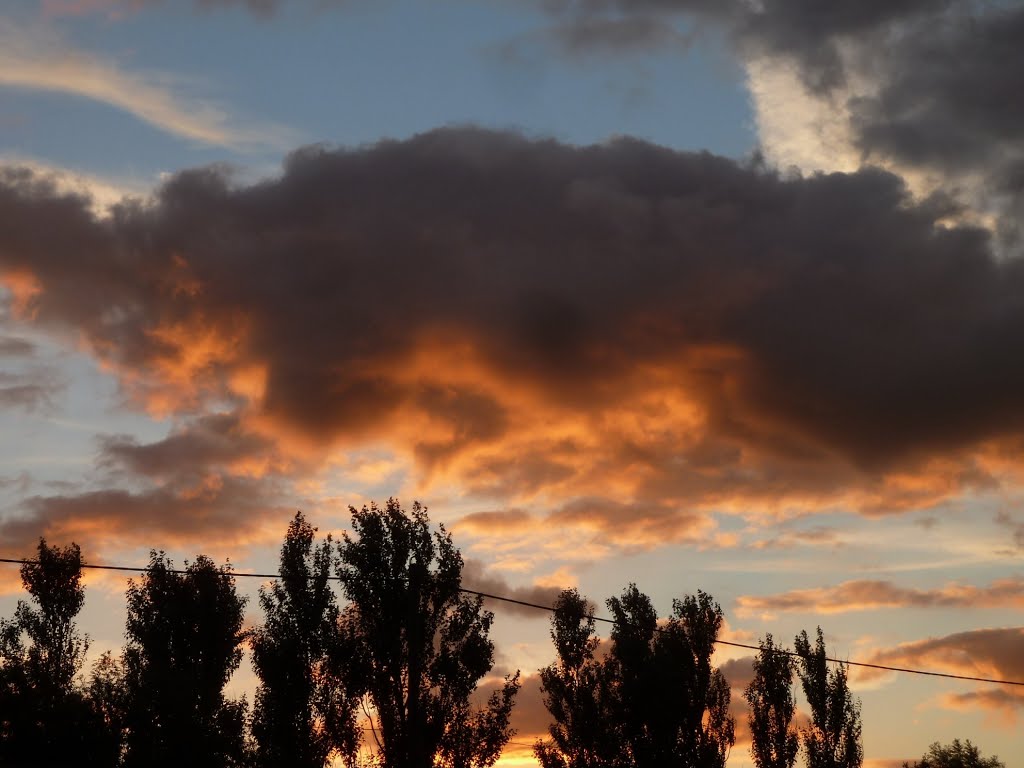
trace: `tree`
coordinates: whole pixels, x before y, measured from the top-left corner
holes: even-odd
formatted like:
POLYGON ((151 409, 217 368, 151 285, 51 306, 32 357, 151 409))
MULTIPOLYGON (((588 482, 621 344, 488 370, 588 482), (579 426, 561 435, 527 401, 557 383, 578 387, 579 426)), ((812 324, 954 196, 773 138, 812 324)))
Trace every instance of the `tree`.
POLYGON ((50 547, 41 537, 35 559, 21 566, 21 580, 31 600, 18 602, 13 620, 0 619, 0 765, 12 766, 78 764, 83 765, 102 765, 109 756, 100 749, 102 723, 94 717, 78 680, 88 647, 88 638, 79 633, 75 620, 84 603, 81 551, 75 543, 65 548, 50 547))
POLYGON ((861 744, 861 722, 859 702, 855 702, 848 686, 846 666, 840 663, 830 673, 822 630, 818 626, 816 643, 812 650, 806 630, 796 637, 795 648, 800 657, 798 671, 804 693, 811 711, 811 725, 801 731, 808 760, 808 768, 860 768, 863 761, 863 752, 861 744))
POLYGON ((768 634, 759 644, 760 650, 753 663, 754 676, 744 693, 749 706, 749 724, 752 737, 751 754, 756 768, 793 768, 799 747, 798 734, 793 725, 796 704, 792 689, 793 676, 796 666, 796 660, 781 648, 774 645, 772 635, 768 634))
MULTIPOLYGON (((656 699, 650 702, 649 735, 651 761, 635 762, 639 766, 678 765, 699 768, 724 768, 730 748, 735 742, 735 723, 729 712, 730 688, 722 673, 711 666, 711 658, 723 621, 722 608, 706 593, 698 591, 697 595, 673 600, 673 611, 665 625, 655 632, 652 645, 651 672, 656 699)), ((628 663, 613 630, 613 658, 628 663)), ((623 596, 635 601, 648 599, 631 584, 623 596)), ((617 618, 616 604, 610 600, 607 604, 617 618)), ((638 735, 635 742, 642 743, 642 737, 638 735)))
POLYGON ((558 656, 555 664, 540 670, 541 687, 544 694, 544 702, 554 721, 549 727, 550 741, 537 741, 534 751, 543 768, 598 768, 615 764, 623 752, 615 729, 608 729, 610 697, 604 667, 594 656, 600 640, 596 636, 592 606, 576 589, 562 591, 555 602, 551 625, 551 635, 558 656))
POLYGON ((256 742, 257 764, 262 767, 322 768, 336 752, 351 762, 358 743, 354 702, 345 689, 344 663, 352 656, 339 629, 340 612, 330 583, 333 543, 330 536, 314 548, 315 529, 298 513, 289 525, 280 559, 281 579, 260 590, 260 602, 265 615, 264 625, 250 632, 253 666, 261 682, 256 693, 252 730, 256 742))
POLYGON ((553 621, 552 633, 560 660, 542 672, 548 708, 557 723, 551 728, 552 741, 538 744, 535 751, 545 768, 597 768, 683 766, 690 768, 722 768, 734 739, 734 722, 728 711, 730 690, 722 674, 711 666, 710 659, 722 620, 721 610, 705 592, 673 602, 672 617, 660 628, 650 599, 631 584, 620 597, 606 601, 614 620, 609 655, 601 662, 594 661, 593 621, 587 614, 586 603, 574 593, 563 593, 553 621))
POLYGON ((355 539, 345 533, 339 545, 338 575, 349 604, 342 615, 342 624, 351 635, 355 659, 349 666, 350 684, 361 693, 379 749, 381 768, 464 768, 493 765, 513 732, 508 723, 518 683, 518 672, 478 710, 469 703, 478 683, 493 667, 494 644, 488 637, 494 614, 482 608, 482 599, 460 592, 463 560, 444 527, 432 535, 426 509, 417 503, 407 513, 395 499, 389 499, 385 508, 350 508, 355 539))
POLYGON ((127 739, 124 766, 155 768, 184 765, 215 768, 243 764, 246 759, 243 731, 246 712, 245 701, 230 701, 224 698, 223 688, 240 663, 244 598, 237 596, 230 566, 216 567, 208 557, 200 556, 182 572, 176 571, 164 554, 152 552, 146 573, 138 583, 131 582, 128 591, 127 645, 124 652, 127 739))
POLYGON ((86 696, 95 721, 98 726, 93 752, 102 757, 96 761, 96 765, 119 766, 124 745, 127 716, 127 698, 125 672, 124 664, 108 650, 94 663, 87 685, 86 696))
POLYGON ((981 757, 979 749, 968 740, 962 742, 958 739, 954 739, 950 745, 942 745, 937 742, 932 744, 922 759, 913 765, 904 762, 904 768, 1006 768, 1004 763, 994 756, 986 758, 981 757))

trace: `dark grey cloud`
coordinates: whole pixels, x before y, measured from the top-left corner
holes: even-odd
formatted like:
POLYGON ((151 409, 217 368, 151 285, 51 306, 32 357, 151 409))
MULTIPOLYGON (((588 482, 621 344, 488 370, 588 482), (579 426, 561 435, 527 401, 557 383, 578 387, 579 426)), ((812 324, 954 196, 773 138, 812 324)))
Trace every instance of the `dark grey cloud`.
MULTIPOLYGON (((218 169, 184 171, 162 186, 152 204, 126 202, 109 219, 97 220, 81 198, 65 197, 30 175, 8 173, 0 187, 0 267, 34 273, 42 291, 31 300, 32 321, 40 328, 81 333, 98 355, 131 378, 189 390, 177 405, 187 417, 206 401, 237 397, 228 383, 242 371, 259 368, 266 386, 244 414, 316 444, 388 437, 419 413, 431 426, 409 446, 424 465, 472 455, 475 481, 485 487, 516 470, 535 489, 568 480, 582 455, 594 450, 570 436, 541 435, 507 468, 481 449, 502 444, 531 412, 587 415, 676 391, 704 410, 706 440, 684 447, 673 431, 621 436, 608 424, 607 474, 632 466, 652 499, 728 493, 732 483, 787 492, 796 484, 824 494, 865 481, 864 474, 907 469, 985 441, 1019 439, 1024 429, 1024 359, 1012 353, 1024 332, 1024 264, 995 258, 988 230, 940 225, 947 207, 911 199, 899 177, 876 170, 793 179, 708 154, 679 153, 628 139, 585 148, 462 127, 352 150, 309 148, 293 154, 280 178, 240 187, 218 169)), ((107 442, 104 454, 149 472, 194 450, 179 436, 145 450, 125 440, 107 442)), ((191 436, 213 460, 231 460, 218 435, 235 427, 209 422, 191 436)), ((641 502, 622 502, 631 520, 679 517, 641 502)), ((956 482, 984 486, 989 477, 967 467, 956 482)))
POLYGON ((940 15, 906 27, 895 43, 864 46, 859 66, 877 82, 877 92, 851 101, 855 140, 868 161, 888 163, 944 177, 947 189, 955 193, 966 187, 965 197, 975 208, 998 217, 997 230, 1004 248, 1012 252, 1022 246, 1020 222, 1024 207, 1024 108, 1021 104, 1018 73, 1024 68, 1024 8, 1018 4, 973 3, 960 13, 940 15))
POLYGON ((219 413, 202 416, 178 429, 164 439, 150 443, 141 443, 131 436, 118 435, 100 437, 100 465, 110 468, 126 470, 131 475, 155 479, 203 474, 254 458, 271 459, 275 453, 273 441, 266 437, 247 432, 236 413, 219 413))
MULTIPOLYGON (((552 606, 560 593, 561 587, 534 585, 522 587, 514 587, 502 576, 488 571, 482 562, 472 559, 466 559, 463 571, 463 587, 488 594, 510 598, 521 602, 544 606, 552 606)), ((485 600, 489 609, 499 612, 512 614, 526 618, 550 620, 550 614, 542 610, 500 600, 485 600)))
POLYGON ((30 341, 21 337, 0 335, 0 357, 33 357, 37 347, 30 341))
POLYGON ((844 0, 824 3, 813 0, 766 0, 756 3, 739 0, 711 3, 694 0, 580 0, 544 4, 558 33, 554 36, 570 53, 590 49, 632 51, 688 42, 708 24, 728 32, 741 58, 780 57, 793 63, 806 87, 832 109, 849 105, 854 143, 866 162, 922 172, 939 180, 944 193, 965 200, 974 210, 998 216, 997 228, 1005 249, 1020 247, 1024 168, 1024 117, 1018 73, 1024 69, 1024 8, 1018 3, 977 0, 844 0))
MULTIPOLYGON (((880 70, 880 91, 876 97, 862 99, 854 107, 860 145, 867 153, 877 153, 919 166, 935 167, 957 172, 1006 160, 1009 149, 1024 147, 1024 108, 1019 97, 1019 79, 1014 75, 1024 69, 1024 6, 975 16, 945 15, 906 28, 896 45, 870 52, 880 70)), ((1016 186, 1012 173, 1002 182, 1008 187, 1016 186)))
POLYGON ((800 67, 805 83, 814 90, 826 91, 845 82, 846 73, 838 45, 850 39, 882 36, 894 27, 931 16, 957 4, 958 0, 840 0, 824 3, 813 0, 765 0, 756 3, 739 0, 555 0, 541 5, 555 19, 559 37, 570 51, 592 48, 628 50, 660 47, 690 38, 679 33, 681 28, 698 28, 709 23, 726 30, 745 55, 782 55, 792 58, 800 67))
MULTIPOLYGON (((276 447, 267 438, 255 436, 240 425, 237 414, 222 413, 199 416, 177 427, 166 438, 145 444, 125 435, 100 436, 94 483, 87 485, 63 482, 47 483, 50 493, 25 497, 0 519, 0 537, 5 555, 27 552, 40 535, 56 541, 77 541, 89 552, 120 545, 167 548, 183 544, 202 546, 209 540, 242 546, 276 536, 269 524, 276 519, 282 529, 294 513, 295 491, 282 472, 276 447)), ((22 494, 27 491, 27 480, 14 488, 22 494)))
POLYGON ((46 369, 33 369, 26 371, 0 371, 0 408, 17 409, 27 411, 35 411, 53 406, 53 396, 62 388, 62 382, 56 372, 46 369))
POLYGON ((215 482, 189 488, 169 484, 140 490, 108 489, 62 495, 32 496, 22 502, 16 514, 6 515, 0 522, 0 552, 7 557, 22 557, 31 552, 40 535, 54 542, 79 542, 87 554, 105 548, 129 545, 162 549, 184 544, 203 546, 205 542, 215 541, 219 547, 242 546, 255 542, 264 543, 268 537, 267 525, 276 520, 282 530, 295 510, 280 503, 280 489, 264 479, 229 477, 218 477, 215 482))
POLYGON ((724 662, 720 665, 719 669, 723 674, 734 692, 742 692, 752 682, 754 675, 753 664, 755 656, 746 656, 741 658, 731 659, 724 662))

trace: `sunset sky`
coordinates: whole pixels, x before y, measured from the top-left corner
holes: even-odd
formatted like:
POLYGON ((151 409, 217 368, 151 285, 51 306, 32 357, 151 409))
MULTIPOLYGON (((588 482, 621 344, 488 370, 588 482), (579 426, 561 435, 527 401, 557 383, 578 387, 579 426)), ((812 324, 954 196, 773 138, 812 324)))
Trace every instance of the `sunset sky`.
MULTIPOLYGON (((1024 60, 1024 4, 1010 0, 6 0, 0 20, 0 557, 29 556, 38 540, 80 544, 88 562, 142 564, 153 547, 181 562, 201 552, 245 570, 273 570, 284 529, 297 508, 324 532, 345 529, 348 507, 394 496, 423 502, 463 549, 469 586, 543 602, 573 585, 599 604, 634 580, 665 616, 674 598, 703 588, 722 604, 730 640, 751 643, 770 631, 783 644, 820 623, 833 656, 1024 681, 1024 60)), ((1023 763, 1024 689, 888 674, 851 673, 862 704, 867 766, 887 768, 923 754, 932 741, 968 738, 1012 767, 1023 763)), ((546 614, 495 607, 499 668, 525 673, 515 736, 502 765, 534 765, 528 746, 546 727, 535 670, 553 660, 546 614)), ((96 653, 123 643, 125 578, 91 573, 82 622, 96 653)), ((745 650, 720 649, 740 724, 751 661, 745 650)), ((0 614, 10 615, 21 590, 15 566, 0 566, 0 614)), ((744 726, 728 766, 751 765, 744 726)), ((231 690, 251 692, 252 674, 242 668, 231 690)))

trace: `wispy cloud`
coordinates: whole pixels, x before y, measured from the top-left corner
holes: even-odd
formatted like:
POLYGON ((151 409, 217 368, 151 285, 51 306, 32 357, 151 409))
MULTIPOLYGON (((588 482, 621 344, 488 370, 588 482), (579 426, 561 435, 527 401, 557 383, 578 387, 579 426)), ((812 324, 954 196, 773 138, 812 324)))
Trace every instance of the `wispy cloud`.
POLYGON ((268 148, 282 149, 294 143, 295 137, 288 129, 274 124, 242 123, 220 105, 185 93, 182 81, 166 73, 152 72, 144 73, 128 71, 113 59, 72 47, 52 29, 39 26, 24 26, 4 18, 0 24, 0 86, 66 93, 91 99, 120 109, 165 132, 202 144, 247 151, 268 148))
POLYGON ((1024 608, 1024 577, 1011 577, 996 581, 985 587, 960 584, 950 584, 934 589, 919 589, 902 587, 890 581, 878 580, 860 580, 848 581, 832 587, 795 590, 779 594, 764 596, 741 596, 737 599, 738 613, 742 616, 773 613, 781 611, 821 613, 838 613, 900 607, 943 607, 947 608, 992 607, 1024 608))

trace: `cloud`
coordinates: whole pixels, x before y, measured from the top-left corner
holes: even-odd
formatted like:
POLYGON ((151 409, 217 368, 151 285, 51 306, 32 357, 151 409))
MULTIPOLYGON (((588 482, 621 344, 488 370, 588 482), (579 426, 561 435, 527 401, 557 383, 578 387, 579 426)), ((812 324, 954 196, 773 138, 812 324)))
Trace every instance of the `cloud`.
MULTIPOLYGON (((895 648, 878 652, 869 659, 871 663, 929 669, 963 675, 1024 682, 1024 656, 1020 653, 1024 644, 1024 627, 976 629, 975 630, 901 644, 895 648)), ((1024 694, 1020 687, 986 685, 978 685, 973 691, 954 690, 943 695, 939 701, 945 706, 960 709, 981 707, 998 715, 1008 722, 1015 722, 1024 707, 1024 694)), ((858 676, 866 678, 878 674, 858 669, 858 676)))
MULTIPOLYGON (((477 591, 543 606, 552 606, 561 590, 558 586, 536 584, 525 587, 515 587, 509 584, 507 580, 495 574, 487 572, 484 564, 478 560, 466 559, 463 571, 463 587, 477 591)), ((502 601, 486 600, 488 608, 522 617, 550 620, 550 614, 545 611, 502 601)))
POLYGON ((180 426, 164 439, 143 445, 130 436, 105 436, 100 439, 100 463, 108 467, 122 467, 132 474, 156 479, 186 475, 200 475, 215 469, 230 469, 235 474, 261 476, 281 461, 275 454, 275 446, 267 437, 245 432, 236 413, 218 413, 205 415, 186 425, 180 426))
MULTIPOLYGON (((675 23, 713 23, 725 28, 748 54, 783 54, 793 57, 806 72, 808 83, 821 88, 841 82, 844 74, 837 47, 846 39, 859 37, 941 11, 953 4, 955 0, 900 0, 896 2, 843 2, 824 5, 810 4, 805 0, 767 0, 758 4, 739 0, 553 0, 544 0, 540 6, 561 24, 582 30, 576 40, 586 40, 585 31, 597 25, 620 25, 625 28, 646 29, 648 47, 663 43, 666 28, 675 23)), ((640 42, 636 33, 622 39, 622 44, 635 48, 640 42)), ((614 40, 606 36, 596 36, 594 43, 605 46, 614 40)))
POLYGON ((75 49, 51 31, 38 27, 23 27, 6 18, 0 29, 0 86, 59 92, 88 98, 122 110, 162 131, 202 144, 241 150, 281 148, 292 139, 287 130, 278 126, 239 121, 212 102, 182 95, 181 83, 162 73, 139 74, 127 71, 115 62, 92 53, 75 49))
POLYGON ((504 508, 533 509, 544 524, 579 532, 541 544, 648 548, 668 541, 713 542, 718 534, 712 514, 852 508, 874 515, 928 507, 963 493, 1017 482, 1024 420, 1024 363, 1008 352, 1024 332, 1024 270, 994 254, 989 230, 946 223, 942 206, 912 198, 898 177, 878 170, 792 178, 709 154, 679 153, 628 139, 584 148, 472 128, 452 128, 357 149, 306 148, 289 157, 281 177, 245 186, 214 167, 176 173, 147 201, 131 202, 98 219, 83 200, 24 170, 0 174, 0 279, 12 292, 14 321, 59 335, 74 334, 120 381, 127 398, 149 412, 197 425, 186 444, 179 435, 146 449, 113 439, 104 450, 139 470, 206 454, 226 464, 257 451, 314 463, 339 450, 384 446, 417 469, 421 489, 451 482, 504 508), (195 422, 227 406, 235 422, 195 422))
POLYGON ((1003 250, 1019 253, 1024 235, 1019 223, 1024 207, 1024 115, 1015 96, 1018 84, 1012 74, 1024 66, 1019 42, 1024 31, 1024 10, 1019 5, 951 0, 810 4, 803 0, 771 0, 759 3, 745 2, 584 0, 543 3, 565 49, 632 51, 665 47, 684 28, 687 43, 709 26, 727 33, 746 69, 763 152, 775 163, 805 170, 853 170, 867 162, 902 174, 917 195, 941 194, 961 205, 956 217, 994 222, 1003 250))
POLYGON ((24 169, 38 179, 47 179, 56 189, 65 194, 82 196, 89 200, 94 214, 101 217, 107 215, 113 206, 123 202, 127 197, 146 198, 152 185, 135 178, 121 178, 100 176, 54 165, 30 156, 16 153, 0 152, 0 166, 4 167, 7 173, 16 173, 18 169, 24 169))
MULTIPOLYGON (((34 367, 23 371, 0 371, 0 409, 16 409, 31 412, 51 407, 53 403, 53 396, 63 388, 64 383, 59 375, 54 371, 44 367, 34 367)), ((19 352, 13 352, 9 356, 17 356, 19 352)), ((0 357, 4 351, 0 349, 0 357)))
POLYGON ((101 436, 91 487, 69 484, 56 494, 25 497, 0 522, 4 556, 22 556, 41 535, 56 542, 78 542, 91 557, 130 547, 166 549, 176 546, 194 546, 205 550, 212 540, 225 555, 237 556, 237 547, 277 541, 302 497, 287 471, 295 470, 302 477, 309 469, 280 457, 272 443, 243 429, 234 413, 207 414, 175 426, 166 438, 145 444, 124 435, 101 436))
POLYGON ((1004 510, 1000 510, 995 518, 995 522, 1002 527, 1008 529, 1011 534, 1014 544, 1017 549, 1024 549, 1024 521, 1015 518, 1004 510))
POLYGON ((742 693, 752 681, 754 675, 753 666, 754 656, 745 656, 740 658, 730 659, 720 664, 719 669, 725 677, 733 691, 735 696, 737 692, 742 693))
POLYGON ((778 612, 800 612, 828 614, 902 607, 931 608, 983 608, 1002 607, 1014 609, 1024 608, 1024 577, 1010 577, 995 581, 984 587, 952 583, 937 589, 920 589, 901 587, 887 580, 852 580, 832 587, 795 590, 775 595, 761 596, 742 595, 736 599, 737 612, 740 616, 769 615, 778 612))
POLYGON ((194 546, 205 549, 211 541, 228 555, 236 555, 232 548, 276 541, 294 508, 279 502, 280 496, 268 482, 211 475, 203 482, 192 487, 165 486, 136 491, 109 489, 66 495, 28 497, 22 504, 20 515, 5 517, 0 523, 3 556, 20 557, 30 551, 40 535, 54 542, 78 542, 86 552, 100 552, 130 546, 163 549, 175 546, 194 546))
POLYGON ((839 532, 834 529, 821 526, 817 526, 804 530, 784 531, 770 538, 757 540, 751 545, 756 549, 787 549, 799 546, 819 546, 832 545, 835 549, 844 545, 839 532))
POLYGON ((30 357, 34 356, 36 349, 36 345, 32 342, 26 339, 15 336, 0 335, 0 357, 30 357))

